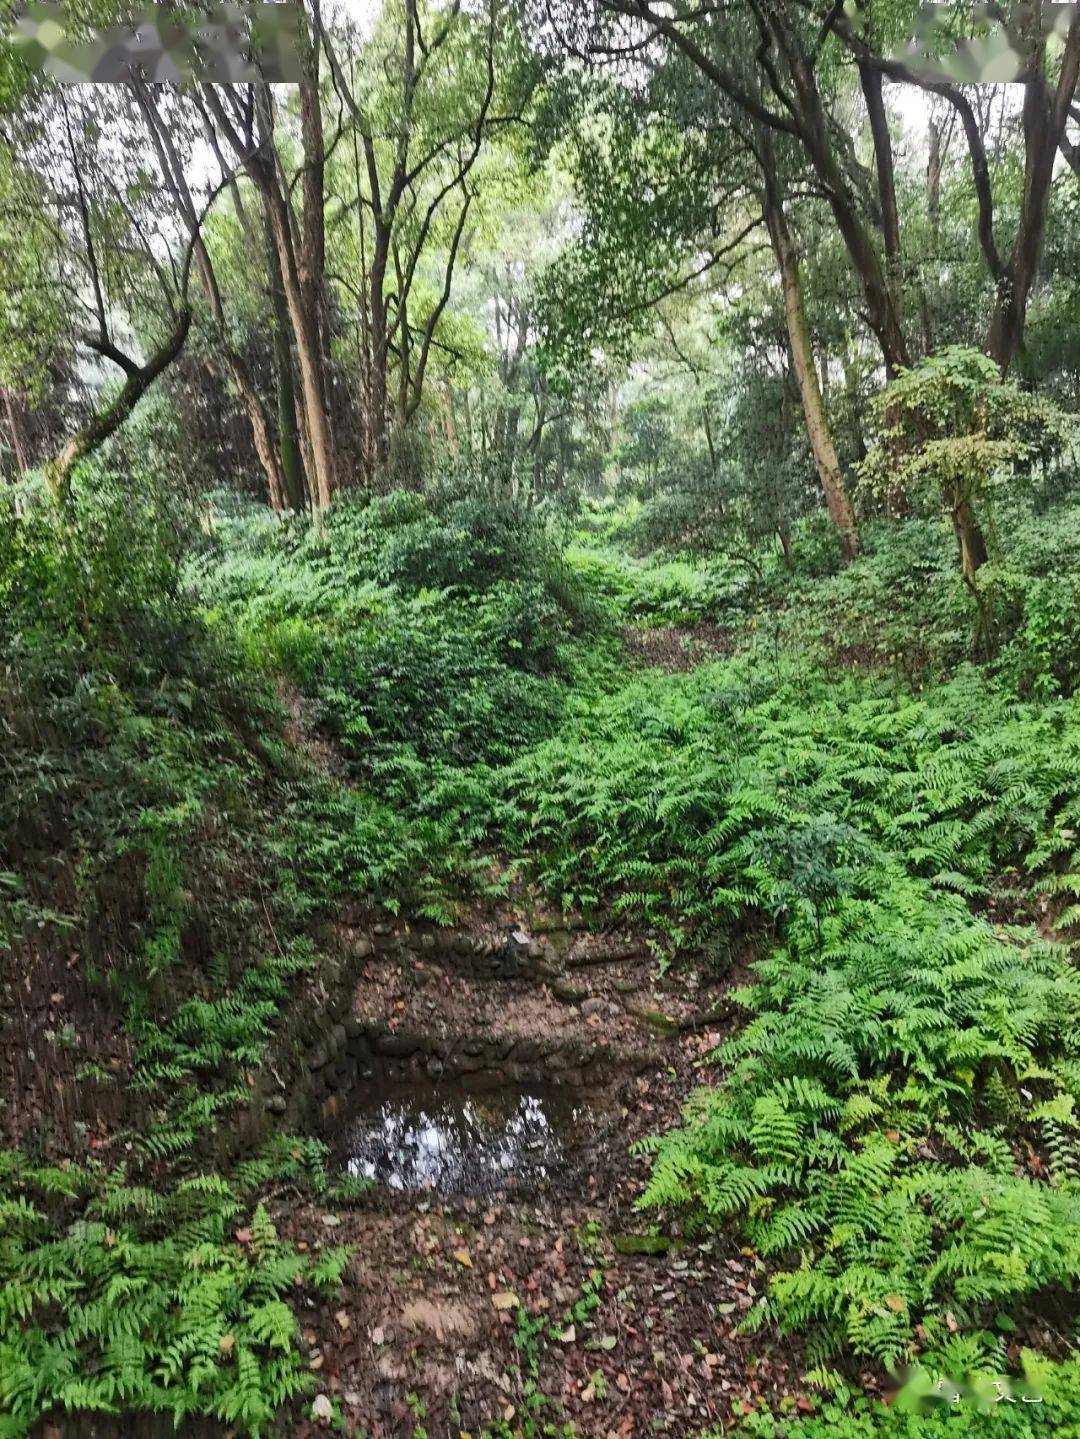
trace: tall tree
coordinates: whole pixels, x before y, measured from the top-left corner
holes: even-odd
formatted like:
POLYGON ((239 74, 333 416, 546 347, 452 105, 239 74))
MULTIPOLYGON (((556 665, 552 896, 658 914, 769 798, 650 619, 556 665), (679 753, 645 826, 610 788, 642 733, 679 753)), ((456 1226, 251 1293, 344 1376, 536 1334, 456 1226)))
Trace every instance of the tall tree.
POLYGON ((481 14, 469 14, 459 0, 442 7, 416 0, 396 0, 386 10, 367 49, 348 56, 327 39, 327 51, 335 92, 349 113, 355 152, 351 173, 343 172, 341 183, 359 223, 359 273, 350 284, 364 316, 363 353, 366 372, 366 453, 373 470, 385 462, 392 423, 404 427, 418 411, 438 328, 451 297, 455 270, 465 243, 486 144, 523 120, 535 78, 507 0, 485 0, 481 14))
MULTIPOLYGON (((270 86, 262 81, 240 89, 202 86, 201 101, 217 133, 222 136, 257 188, 268 215, 270 232, 280 271, 299 373, 303 431, 309 454, 314 503, 320 508, 328 507, 337 485, 338 459, 331 424, 323 315, 324 276, 321 268, 322 194, 309 184, 305 188, 305 200, 318 209, 320 217, 297 221, 292 191, 275 145, 275 100, 270 86)), ((321 174, 325 163, 321 127, 309 122, 304 135, 305 148, 302 164, 321 174)), ((317 71, 321 45, 317 32, 304 68, 309 86, 313 82, 312 66, 317 71)))

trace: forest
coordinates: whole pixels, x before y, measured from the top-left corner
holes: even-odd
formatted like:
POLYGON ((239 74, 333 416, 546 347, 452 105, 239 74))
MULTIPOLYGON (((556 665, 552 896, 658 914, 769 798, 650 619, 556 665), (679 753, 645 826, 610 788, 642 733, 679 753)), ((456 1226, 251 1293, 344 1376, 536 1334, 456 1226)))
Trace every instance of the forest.
POLYGON ((319 1436, 397 1439, 1080 1439, 1080 5, 889 0, 290 0, 226 7, 235 56, 207 55, 214 4, 0 3, 0 1439, 319 1436))

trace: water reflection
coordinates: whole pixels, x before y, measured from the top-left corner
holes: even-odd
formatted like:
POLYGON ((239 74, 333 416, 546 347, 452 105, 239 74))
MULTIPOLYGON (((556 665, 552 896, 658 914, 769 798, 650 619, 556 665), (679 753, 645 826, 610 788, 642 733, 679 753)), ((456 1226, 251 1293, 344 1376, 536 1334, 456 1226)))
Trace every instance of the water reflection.
POLYGON ((506 1088, 484 1095, 469 1095, 448 1086, 436 1088, 403 1085, 390 1089, 383 1085, 346 1127, 339 1142, 351 1173, 395 1190, 427 1189, 448 1193, 484 1193, 546 1178, 564 1154, 582 1117, 580 1106, 564 1092, 506 1088))

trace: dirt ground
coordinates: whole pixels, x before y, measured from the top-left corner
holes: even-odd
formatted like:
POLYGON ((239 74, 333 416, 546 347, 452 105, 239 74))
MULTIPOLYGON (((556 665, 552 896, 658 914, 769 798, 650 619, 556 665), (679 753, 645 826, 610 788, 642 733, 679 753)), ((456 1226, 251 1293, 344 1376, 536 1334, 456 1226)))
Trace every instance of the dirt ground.
MULTIPOLYGON (((649 1174, 650 1158, 634 1146, 673 1123, 690 1088, 715 1078, 701 1063, 724 1036, 723 995, 692 977, 659 979, 655 958, 643 954, 600 963, 595 942, 581 941, 562 976, 548 983, 470 980, 412 961, 373 955, 357 989, 355 1015, 393 1029, 585 1038, 649 1060, 643 1072, 624 1077, 604 1095, 597 1121, 541 1184, 475 1197, 371 1190, 354 1206, 331 1211, 307 1207, 281 1211, 278 1224, 300 1245, 355 1245, 339 1307, 312 1307, 304 1338, 321 1390, 343 1420, 343 1432, 358 1439, 474 1439, 548 1434, 588 1439, 698 1436, 786 1393, 805 1409, 814 1402, 798 1393, 800 1358, 789 1342, 767 1329, 745 1338, 735 1332, 765 1287, 763 1265, 734 1238, 710 1237, 703 1242, 653 1232, 654 1217, 635 1208, 649 1174)), ((298 1418, 296 1434, 319 1433, 329 1422, 298 1418)))

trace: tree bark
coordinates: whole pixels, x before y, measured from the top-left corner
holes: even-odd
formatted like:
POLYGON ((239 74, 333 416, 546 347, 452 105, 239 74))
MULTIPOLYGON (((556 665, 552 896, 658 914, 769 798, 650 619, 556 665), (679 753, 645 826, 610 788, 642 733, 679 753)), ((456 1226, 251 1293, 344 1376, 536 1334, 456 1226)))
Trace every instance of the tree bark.
POLYGON ((859 553, 859 540, 852 507, 826 417, 807 322, 797 252, 784 212, 773 168, 770 136, 759 130, 759 157, 763 163, 765 220, 781 276, 785 317, 793 367, 798 385, 808 437, 829 515, 837 531, 841 556, 846 563, 859 553))
POLYGON ((143 366, 131 364, 125 367, 126 380, 119 394, 111 404, 93 416, 65 445, 58 456, 45 466, 45 477, 57 498, 64 503, 69 498, 72 473, 76 465, 95 451, 125 422, 149 387, 178 357, 187 338, 192 317, 190 308, 186 304, 179 310, 173 327, 161 345, 143 366))
POLYGON ((272 320, 272 333, 276 378, 279 458, 288 507, 300 513, 308 504, 307 480, 298 426, 289 317, 268 209, 264 203, 263 211, 266 260, 272 320))
POLYGON ((287 311, 298 363, 304 428, 308 443, 313 504, 322 510, 329 505, 337 484, 336 454, 329 415, 324 353, 321 347, 317 295, 301 282, 293 231, 294 222, 289 202, 280 182, 274 146, 273 99, 269 85, 261 81, 255 86, 254 107, 258 144, 253 148, 235 126, 212 85, 202 91, 206 106, 225 135, 236 157, 243 162, 264 201, 274 249, 278 260, 287 311))
POLYGON ((4 395, 6 416, 18 473, 24 472, 27 468, 26 458, 21 439, 17 416, 13 404, 10 390, 4 388, 4 395))
POLYGON ((903 322, 903 281, 901 257, 900 222, 896 194, 894 157, 883 93, 883 78, 881 72, 864 63, 859 65, 860 82, 867 108, 873 141, 882 231, 886 260, 886 276, 893 307, 898 324, 903 322))
POLYGON ((269 504, 278 512, 288 506, 279 454, 275 446, 265 405, 241 358, 228 340, 222 295, 210 254, 200 232, 199 220, 184 170, 167 124, 163 123, 151 96, 140 82, 135 85, 135 95, 155 150, 164 185, 172 194, 188 232, 216 334, 220 358, 219 368, 232 382, 247 413, 257 454, 266 478, 269 504))
MULTIPOLYGON (((1013 250, 998 281, 997 300, 986 343, 987 352, 1006 374, 1022 344, 1030 291, 1037 276, 1042 253, 1054 165, 1080 75, 1080 5, 1071 20, 1057 88, 1051 97, 1045 77, 1045 34, 1032 35, 1031 43, 1039 48, 1026 84, 1022 118, 1025 141, 1025 176, 1020 221, 1013 250)), ((1034 6, 1033 24, 1041 24, 1040 6, 1034 6)))
MULTIPOLYGON (((310 447, 315 506, 320 509, 328 508, 337 485, 335 448, 330 426, 325 373, 316 294, 302 284, 293 242, 292 221, 287 202, 274 176, 268 174, 261 185, 268 209, 271 233, 279 264, 283 289, 297 356, 305 418, 305 427, 310 447)), ((260 107, 261 136, 266 144, 272 144, 272 103, 268 86, 263 85, 260 107)))
POLYGON ((988 553, 984 537, 969 500, 965 497, 959 497, 952 509, 952 521, 960 555, 962 575, 967 583, 973 583, 977 572, 988 561, 988 553))

